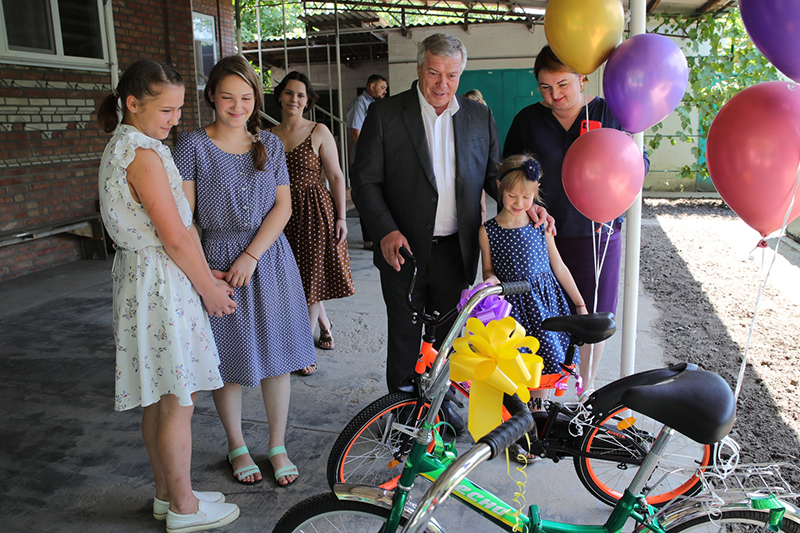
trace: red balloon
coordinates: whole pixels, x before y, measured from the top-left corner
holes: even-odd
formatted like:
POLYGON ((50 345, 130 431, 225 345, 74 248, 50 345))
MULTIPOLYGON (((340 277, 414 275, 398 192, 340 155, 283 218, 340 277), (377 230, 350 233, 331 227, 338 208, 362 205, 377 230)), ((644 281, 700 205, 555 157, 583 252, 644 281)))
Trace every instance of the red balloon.
POLYGON ((601 223, 611 221, 625 212, 633 203, 642 188, 645 172, 642 153, 632 138, 622 131, 608 128, 601 128, 588 132, 577 139, 568 150, 563 162, 562 178, 565 191, 569 199, 578 211, 591 220, 601 223))
MULTIPOLYGON (((745 89, 729 100, 718 113, 710 127, 707 142, 707 164, 712 181, 722 198, 741 219, 765 237, 781 227, 791 201, 800 163, 800 86, 790 82, 773 81, 759 84, 745 89)), ((795 201, 789 221, 800 216, 800 196, 795 201)))

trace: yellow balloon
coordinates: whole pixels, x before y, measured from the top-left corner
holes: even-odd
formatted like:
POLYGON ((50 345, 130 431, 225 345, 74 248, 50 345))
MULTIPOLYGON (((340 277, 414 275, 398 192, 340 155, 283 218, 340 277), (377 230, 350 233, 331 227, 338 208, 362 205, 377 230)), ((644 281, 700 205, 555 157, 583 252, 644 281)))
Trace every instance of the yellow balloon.
POLYGON ((591 74, 606 60, 621 41, 625 20, 621 0, 549 0, 546 9, 544 23, 546 38, 556 56, 569 68, 580 74, 591 74))

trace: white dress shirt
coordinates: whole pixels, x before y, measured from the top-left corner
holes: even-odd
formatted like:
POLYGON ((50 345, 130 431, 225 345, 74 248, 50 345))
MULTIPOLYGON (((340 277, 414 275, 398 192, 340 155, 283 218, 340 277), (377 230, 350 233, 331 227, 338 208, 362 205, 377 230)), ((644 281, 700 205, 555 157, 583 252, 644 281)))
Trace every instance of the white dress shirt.
POLYGON ((433 236, 446 236, 458 232, 456 193, 455 138, 452 117, 460 108, 455 96, 441 115, 437 115, 435 109, 426 101, 417 85, 417 90, 429 151, 431 156, 438 194, 437 209, 433 236))

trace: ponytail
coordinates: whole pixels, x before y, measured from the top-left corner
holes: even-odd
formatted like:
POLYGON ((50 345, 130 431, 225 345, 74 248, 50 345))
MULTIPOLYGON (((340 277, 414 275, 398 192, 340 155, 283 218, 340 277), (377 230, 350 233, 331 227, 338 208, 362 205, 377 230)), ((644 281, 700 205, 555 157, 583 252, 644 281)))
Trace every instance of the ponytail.
POLYGON ((260 121, 258 115, 254 115, 248 121, 247 126, 247 130, 253 137, 253 145, 254 165, 257 170, 262 171, 266 170, 267 154, 265 145, 261 142, 259 124, 260 121))
POLYGON ((104 98, 98 109, 98 120, 102 130, 106 133, 111 133, 119 126, 119 99, 115 93, 112 93, 104 98))

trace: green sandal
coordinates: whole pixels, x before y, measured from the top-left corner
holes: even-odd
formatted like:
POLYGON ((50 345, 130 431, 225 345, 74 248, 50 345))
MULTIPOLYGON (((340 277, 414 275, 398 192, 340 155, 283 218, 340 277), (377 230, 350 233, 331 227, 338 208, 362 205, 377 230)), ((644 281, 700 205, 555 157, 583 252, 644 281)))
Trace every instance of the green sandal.
MULTIPOLYGON (((234 478, 240 483, 246 485, 254 485, 260 483, 264 478, 249 482, 243 481, 243 479, 256 473, 260 474, 261 472, 259 467, 256 464, 248 466, 233 471, 234 478)), ((247 446, 243 446, 233 450, 227 454, 227 460, 232 466, 232 460, 242 455, 249 453, 247 446)))
MULTIPOLYGON (((294 464, 293 465, 274 470, 274 476, 278 487, 285 488, 292 484, 299 479, 299 472, 297 468, 294 464), (297 476, 294 481, 292 481, 282 485, 279 481, 280 477, 293 476, 297 476)), ((288 456, 285 446, 277 446, 272 448, 267 452, 271 462, 272 457, 279 454, 286 454, 288 456)))

